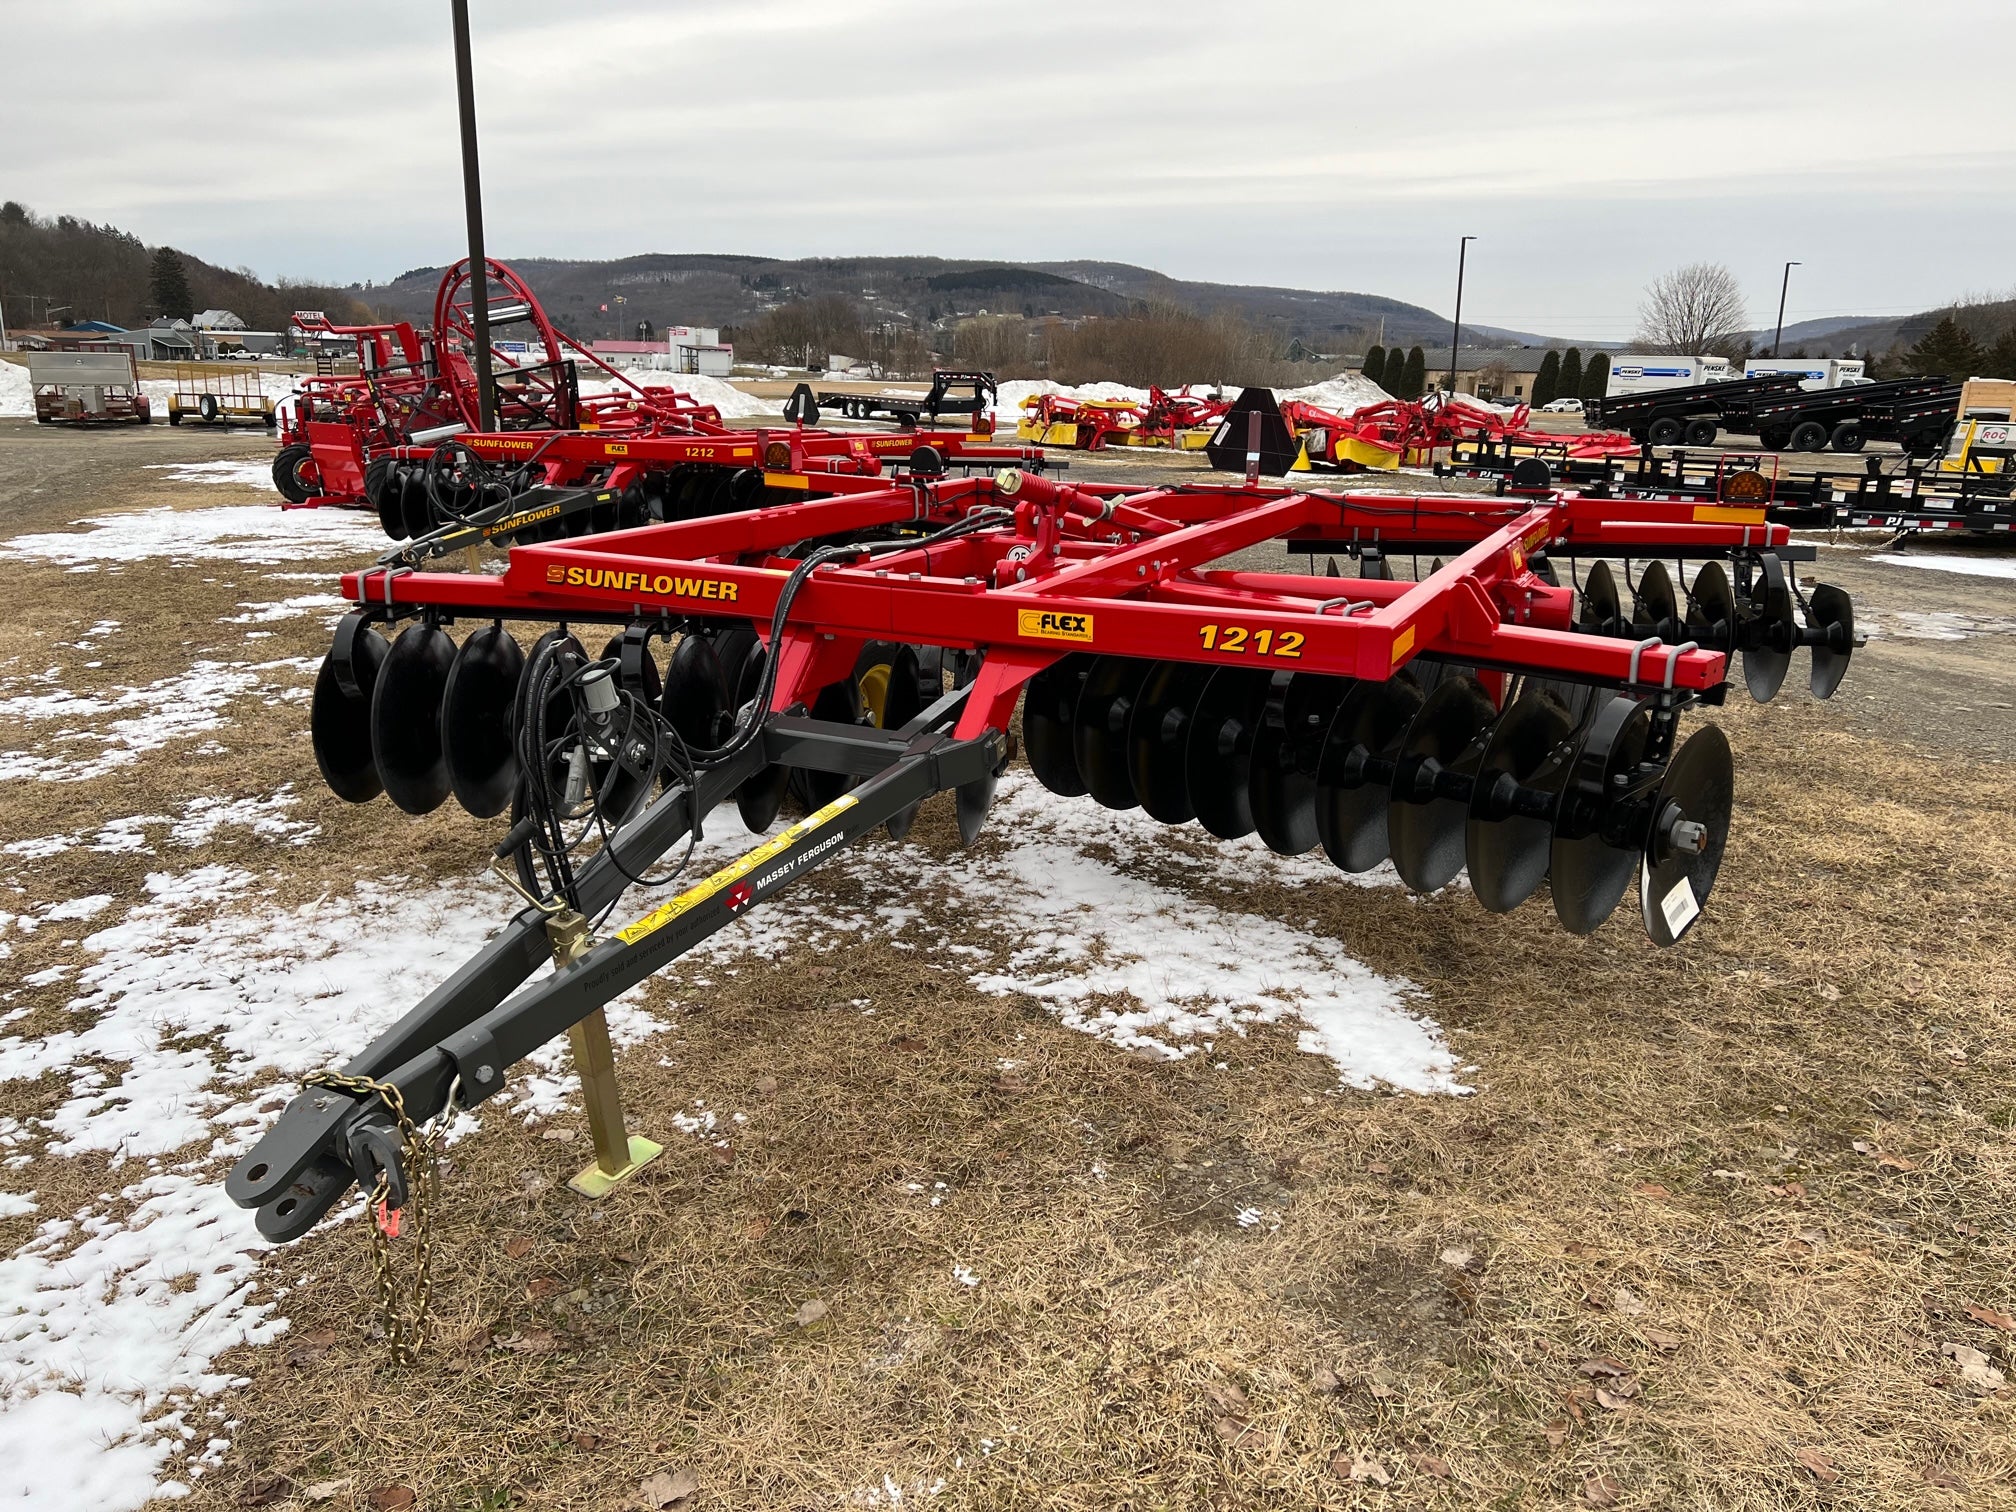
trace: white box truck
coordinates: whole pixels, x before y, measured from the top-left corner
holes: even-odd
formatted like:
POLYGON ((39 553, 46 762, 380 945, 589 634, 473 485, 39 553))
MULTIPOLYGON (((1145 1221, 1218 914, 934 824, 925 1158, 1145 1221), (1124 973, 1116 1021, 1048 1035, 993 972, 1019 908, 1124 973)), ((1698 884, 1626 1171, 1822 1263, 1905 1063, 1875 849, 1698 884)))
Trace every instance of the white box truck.
POLYGON ((1611 397, 1727 381, 1734 375, 1727 359, 1711 356, 1617 353, 1611 359, 1606 396, 1611 397))
POLYGON ((1800 388, 1808 391, 1848 386, 1866 382, 1864 359, 1771 358, 1746 360, 1744 367, 1744 378, 1785 375, 1796 375, 1801 379, 1800 388))

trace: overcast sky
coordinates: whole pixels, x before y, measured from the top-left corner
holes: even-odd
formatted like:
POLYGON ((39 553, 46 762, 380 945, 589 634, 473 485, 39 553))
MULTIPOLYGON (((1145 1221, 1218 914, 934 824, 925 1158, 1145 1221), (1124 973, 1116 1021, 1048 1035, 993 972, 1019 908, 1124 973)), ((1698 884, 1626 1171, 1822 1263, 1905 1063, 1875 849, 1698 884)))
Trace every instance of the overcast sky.
MULTIPOLYGON (((1377 292, 1449 312, 1459 235, 1472 233, 1465 318, 1590 340, 1628 337, 1646 281, 1691 260, 1725 261, 1740 275, 1756 324, 1774 319, 1782 262, 1797 258, 1788 317, 1899 313, 2016 283, 2016 120, 2006 76, 2009 6, 1980 0, 1507 0, 1364 4, 1335 0, 972 5, 960 0, 473 0, 489 250, 496 256, 611 257, 646 251, 724 251, 784 256, 916 253, 1009 260, 1103 257, 1186 278, 1377 292)), ((353 282, 453 259, 464 236, 447 0, 8 3, 0 9, 7 64, 0 86, 0 196, 100 221, 260 274, 353 282)))

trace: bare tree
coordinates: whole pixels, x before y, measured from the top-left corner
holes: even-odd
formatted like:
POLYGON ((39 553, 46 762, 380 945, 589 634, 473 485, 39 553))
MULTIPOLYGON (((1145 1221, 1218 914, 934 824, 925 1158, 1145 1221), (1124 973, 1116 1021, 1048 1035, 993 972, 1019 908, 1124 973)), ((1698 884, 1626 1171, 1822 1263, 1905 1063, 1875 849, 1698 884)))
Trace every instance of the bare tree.
POLYGON ((1695 355, 1727 355, 1739 343, 1748 324, 1747 311, 1737 279, 1725 265, 1697 262, 1664 275, 1648 286, 1635 342, 1646 352, 1695 355))

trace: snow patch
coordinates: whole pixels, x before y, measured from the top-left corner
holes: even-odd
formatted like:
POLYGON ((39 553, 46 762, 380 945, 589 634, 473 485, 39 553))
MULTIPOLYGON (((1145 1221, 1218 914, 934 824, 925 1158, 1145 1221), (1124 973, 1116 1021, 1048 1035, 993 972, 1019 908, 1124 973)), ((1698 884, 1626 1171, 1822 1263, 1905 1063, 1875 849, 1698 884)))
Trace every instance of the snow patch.
POLYGON ((101 565, 168 558, 176 562, 227 561, 266 566, 291 563, 318 556, 375 557, 385 544, 377 519, 339 508, 284 511, 270 506, 238 505, 190 510, 162 508, 85 518, 76 522, 86 530, 28 534, 0 543, 0 557, 42 561, 80 571, 97 570, 101 565))
POLYGON ((2016 580, 2016 557, 1966 556, 1942 554, 1876 554, 1869 559, 1884 564, 1947 572, 1962 575, 2016 580))
POLYGON ((150 464, 148 469, 168 472, 167 481, 207 484, 250 486, 277 493, 277 488, 272 479, 272 465, 270 461, 214 461, 195 463, 150 464))

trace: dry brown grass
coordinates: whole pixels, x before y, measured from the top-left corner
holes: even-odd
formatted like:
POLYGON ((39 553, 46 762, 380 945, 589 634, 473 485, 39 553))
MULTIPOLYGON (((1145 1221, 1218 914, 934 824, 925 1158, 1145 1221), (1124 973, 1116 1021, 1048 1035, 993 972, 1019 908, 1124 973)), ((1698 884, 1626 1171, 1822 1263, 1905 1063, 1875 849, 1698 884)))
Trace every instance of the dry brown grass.
MULTIPOLYGON (((623 1507, 648 1473, 690 1466, 704 1506, 803 1508, 869 1505, 885 1484, 944 1508, 1586 1507, 1589 1477, 1610 1477, 1618 1506, 1713 1509, 2005 1505, 2016 1470, 2009 1397, 1967 1393, 1938 1349, 1958 1340, 2010 1364, 2010 1337, 1965 1309, 2012 1310, 2009 1128, 2015 827, 2000 771, 1847 734, 1836 712, 1798 695, 1721 712, 1739 758, 1739 834, 1709 915, 1684 948, 1655 954, 1627 911, 1586 942, 1563 934, 1542 903, 1495 920, 1459 891, 1423 902, 1343 884, 1205 895, 1223 906, 1311 920, 1375 969, 1424 984, 1477 1089, 1464 1099, 1347 1091, 1284 1030, 1261 1030, 1203 1060, 1152 1062, 1061 1028, 1032 1001, 984 995, 926 946, 938 931, 997 952, 1012 944, 959 917, 929 878, 957 843, 943 802, 929 807, 910 844, 874 852, 933 908, 905 951, 873 937, 841 955, 802 946, 739 971, 667 972, 648 998, 677 1028, 621 1057, 631 1107, 668 1153, 611 1200, 591 1207, 558 1187, 587 1154, 503 1113, 454 1148, 439 1216, 438 1338, 419 1369, 394 1371, 369 1336, 370 1278, 360 1224, 333 1226, 268 1263, 294 1334, 223 1361, 253 1382, 228 1400, 235 1445, 187 1505, 220 1509, 346 1477, 340 1509, 379 1486, 410 1485, 424 1509, 623 1507), (724 1114, 727 1147, 668 1131, 670 1114, 699 1100, 724 1114), (1577 1368, 1607 1355, 1636 1390, 1577 1368)), ((262 796, 291 779, 324 836, 311 848, 263 856, 241 839, 187 857, 253 864, 290 901, 369 877, 467 874, 486 828, 447 813, 422 821, 337 804, 313 783, 299 706, 247 707, 215 766, 171 746, 117 781, 9 791, 9 834, 75 829, 65 811, 150 812, 203 791, 262 796)), ((160 676, 247 592, 210 599, 127 578, 122 619, 190 625, 120 680, 160 676)), ((70 851, 18 877, 38 898, 137 893, 139 862, 70 851)), ((97 585, 19 574, 16 632, 64 640, 98 611, 64 606, 97 585)), ((104 1188, 105 1172, 86 1162, 36 1171, 49 1213, 104 1188)), ((261 655, 319 652, 320 629, 296 620, 261 655)), ((41 1083, 0 1086, 17 1117, 58 1094, 41 1083)), ((22 967, 75 960, 47 931, 22 967)), ((846 907, 858 886, 839 873, 807 884, 846 907)), ((1167 883, 1185 874, 1150 856, 1123 862, 1167 883)), ((58 986, 37 1010, 51 1028, 70 994, 58 986)))

